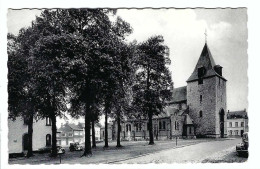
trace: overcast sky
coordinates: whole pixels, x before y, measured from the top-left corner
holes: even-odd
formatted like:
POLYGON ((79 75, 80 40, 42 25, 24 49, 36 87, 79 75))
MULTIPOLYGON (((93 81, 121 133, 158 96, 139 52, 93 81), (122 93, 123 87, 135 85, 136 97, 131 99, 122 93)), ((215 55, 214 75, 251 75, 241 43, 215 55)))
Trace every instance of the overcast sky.
MULTIPOLYGON (((172 78, 174 82, 174 87, 179 87, 187 85, 186 81, 193 71, 195 67, 205 42, 205 29, 207 29, 207 43, 216 63, 223 67, 223 75, 227 80, 227 110, 241 110, 248 107, 247 97, 248 95, 248 85, 247 70, 248 66, 247 45, 247 12, 244 7, 239 9, 141 9, 119 9, 117 14, 130 24, 134 31, 128 38, 129 41, 136 39, 139 42, 146 40, 149 37, 155 35, 163 35, 166 44, 170 49, 170 56, 172 63, 170 67, 172 74, 172 78)), ((8 19, 8 32, 17 34, 20 28, 30 25, 35 16, 40 14, 40 10, 9 10, 7 15, 8 19)))

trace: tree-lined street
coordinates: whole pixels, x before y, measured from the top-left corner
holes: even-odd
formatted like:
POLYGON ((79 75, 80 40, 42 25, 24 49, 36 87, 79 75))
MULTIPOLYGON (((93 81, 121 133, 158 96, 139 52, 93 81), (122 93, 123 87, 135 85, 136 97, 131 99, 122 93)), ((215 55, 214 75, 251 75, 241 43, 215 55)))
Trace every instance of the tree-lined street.
MULTIPOLYGON (((221 139, 217 140, 213 139, 198 139, 194 140, 178 140, 178 145, 176 146, 175 140, 169 141, 157 141, 155 145, 148 145, 148 142, 144 141, 132 142, 123 142, 124 147, 116 148, 116 142, 110 142, 110 146, 108 149, 104 149, 101 143, 97 143, 97 148, 93 149, 93 153, 92 157, 86 158, 79 158, 82 152, 70 152, 67 148, 65 154, 61 156, 63 164, 71 164, 110 163, 169 163, 201 162, 203 163, 212 162, 243 162, 247 160, 247 158, 237 156, 235 149, 235 145, 241 141, 241 139, 221 139)), ((9 163, 12 164, 38 164, 39 162, 43 164, 59 164, 59 158, 53 158, 49 157, 49 154, 35 154, 35 156, 29 159, 25 158, 21 158, 11 159, 9 163)))

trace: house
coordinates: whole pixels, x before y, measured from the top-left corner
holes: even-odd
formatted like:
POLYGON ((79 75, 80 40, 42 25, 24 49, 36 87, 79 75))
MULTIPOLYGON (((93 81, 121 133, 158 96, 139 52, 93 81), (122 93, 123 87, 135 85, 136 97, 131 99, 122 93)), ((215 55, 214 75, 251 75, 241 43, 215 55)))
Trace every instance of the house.
MULTIPOLYGON (((227 119, 226 104, 226 80, 222 74, 222 68, 220 65, 216 65, 212 55, 206 42, 203 48, 197 63, 193 71, 187 81, 187 86, 180 87, 173 90, 173 97, 168 103, 168 105, 162 113, 153 117, 153 127, 154 137, 157 139, 167 139, 175 137, 191 138, 198 137, 227 137, 227 127, 226 123, 227 119)), ((129 140, 135 139, 145 139, 149 137, 147 125, 147 119, 123 119, 121 123, 121 138, 129 140)), ((117 128, 116 121, 113 124, 113 139, 116 139, 117 128)))
MULTIPOLYGON (((9 153, 10 155, 15 154, 19 154, 26 153, 28 149, 28 126, 23 118, 18 118, 14 121, 8 119, 8 130, 9 128, 8 137, 8 145, 9 153)), ((34 120, 33 125, 33 151, 37 151, 40 148, 42 148, 46 146, 51 146, 52 131, 51 130, 51 122, 49 118, 44 119, 34 120)))
POLYGON ((245 108, 244 110, 236 111, 228 111, 227 118, 227 125, 228 137, 238 137, 242 136, 244 132, 248 132, 248 118, 247 113, 245 108))
POLYGON ((69 146, 71 142, 72 143, 79 142, 79 143, 83 143, 84 141, 84 133, 85 135, 83 128, 81 126, 71 123, 66 122, 64 125, 63 123, 59 129, 58 128, 57 140, 59 140, 59 145, 64 146, 69 146))

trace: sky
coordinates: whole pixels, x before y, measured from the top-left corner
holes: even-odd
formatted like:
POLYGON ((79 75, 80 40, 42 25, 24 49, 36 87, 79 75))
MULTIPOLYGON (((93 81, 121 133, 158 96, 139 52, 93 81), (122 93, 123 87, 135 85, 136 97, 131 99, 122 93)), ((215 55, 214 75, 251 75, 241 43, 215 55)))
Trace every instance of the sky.
MULTIPOLYGON (((230 9, 231 8, 221 9, 196 9, 118 9, 117 15, 129 23, 133 27, 133 32, 127 39, 128 41, 137 40, 138 43, 146 40, 150 37, 156 35, 163 35, 166 44, 170 50, 170 56, 171 62, 170 69, 172 73, 172 78, 174 83, 174 87, 179 87, 187 85, 186 81, 193 71, 198 60, 205 42, 205 30, 207 30, 207 43, 214 59, 216 64, 223 66, 223 75, 227 80, 227 109, 231 111, 238 110, 248 109, 248 79, 247 75, 248 61, 247 49, 248 45, 247 40, 248 36, 247 23, 247 12, 246 8, 230 9)), ((31 21, 35 19, 35 15, 40 15, 40 10, 9 10, 7 16, 8 19, 7 24, 9 33, 18 34, 20 28, 31 25, 31 21)))

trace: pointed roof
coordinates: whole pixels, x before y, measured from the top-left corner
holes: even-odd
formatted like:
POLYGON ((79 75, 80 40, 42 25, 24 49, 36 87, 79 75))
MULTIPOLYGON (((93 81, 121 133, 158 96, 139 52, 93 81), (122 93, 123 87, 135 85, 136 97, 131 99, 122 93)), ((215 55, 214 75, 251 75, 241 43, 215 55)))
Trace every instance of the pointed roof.
POLYGON ((201 53, 200 57, 194 70, 190 77, 188 78, 187 82, 198 80, 198 68, 204 67, 206 71, 205 76, 204 74, 203 78, 208 77, 214 76, 218 76, 225 80, 226 80, 215 71, 215 66, 219 66, 220 65, 216 65, 211 53, 208 47, 207 43, 206 42, 201 53))

